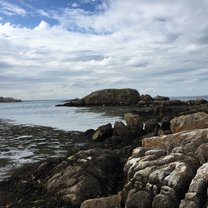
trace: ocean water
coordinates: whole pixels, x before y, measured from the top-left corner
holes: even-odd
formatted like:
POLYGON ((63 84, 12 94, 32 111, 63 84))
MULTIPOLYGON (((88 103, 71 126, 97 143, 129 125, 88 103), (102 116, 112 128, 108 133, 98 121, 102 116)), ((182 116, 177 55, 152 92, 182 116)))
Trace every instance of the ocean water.
POLYGON ((101 125, 109 123, 113 123, 118 120, 122 119, 119 117, 106 115, 100 112, 99 113, 91 112, 85 107, 80 108, 74 107, 55 107, 56 104, 60 104, 62 102, 59 100, 50 100, 46 101, 27 101, 15 103, 0 103, 0 119, 5 119, 9 120, 14 123, 20 124, 35 125, 47 126, 63 130, 70 131, 84 131, 91 128, 96 128, 101 125))

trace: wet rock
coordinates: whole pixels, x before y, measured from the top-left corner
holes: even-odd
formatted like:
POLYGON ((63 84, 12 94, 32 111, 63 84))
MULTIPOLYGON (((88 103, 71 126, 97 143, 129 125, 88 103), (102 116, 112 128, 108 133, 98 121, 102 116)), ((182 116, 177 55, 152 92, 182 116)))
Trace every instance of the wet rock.
POLYGON ((120 208, 120 200, 118 196, 116 195, 114 195, 112 196, 100 198, 92 199, 87 200, 82 203, 80 208, 120 208))
POLYGON ((111 137, 113 133, 112 125, 109 123, 110 124, 103 125, 98 128, 92 136, 92 140, 95 141, 102 141, 108 138, 109 137, 111 137))
POLYGON ((190 130, 199 129, 208 128, 208 114, 204 112, 200 112, 196 113, 188 115, 183 115, 175 118, 171 120, 171 127, 172 133, 176 133, 182 131, 186 131, 190 130))
POLYGON ((52 193, 59 196, 62 200, 66 202, 70 205, 74 207, 80 207, 83 201, 87 199, 100 197, 108 194, 112 194, 116 192, 119 180, 122 173, 122 165, 119 156, 115 153, 108 150, 95 149, 91 150, 81 151, 72 156, 68 158, 55 168, 51 178, 47 181, 46 185, 48 192, 52 193))

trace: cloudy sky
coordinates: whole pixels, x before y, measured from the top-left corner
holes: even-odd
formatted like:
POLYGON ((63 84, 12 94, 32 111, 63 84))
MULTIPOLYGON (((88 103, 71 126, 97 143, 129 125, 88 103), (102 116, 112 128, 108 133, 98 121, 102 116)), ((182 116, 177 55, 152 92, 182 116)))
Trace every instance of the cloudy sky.
POLYGON ((208 0, 91 0, 0 0, 0 96, 10 96, 23 99, 44 99, 81 97, 94 90, 106 88, 135 88, 142 94, 147 93, 153 95, 179 96, 204 95, 208 93, 208 0))

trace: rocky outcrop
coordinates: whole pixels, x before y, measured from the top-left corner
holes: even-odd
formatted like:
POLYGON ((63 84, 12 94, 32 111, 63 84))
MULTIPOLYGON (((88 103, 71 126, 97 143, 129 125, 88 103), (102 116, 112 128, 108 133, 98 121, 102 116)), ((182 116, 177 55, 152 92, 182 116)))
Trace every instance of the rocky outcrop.
POLYGON ((192 131, 184 132, 180 132, 175 134, 171 134, 158 137, 156 137, 146 138, 142 140, 142 146, 148 148, 160 148, 164 149, 169 152, 176 152, 191 156, 195 158, 200 162, 198 163, 203 163, 207 161, 207 153, 206 153, 208 142, 208 128, 206 129, 197 129, 192 131))
POLYGON ((3 103, 17 102, 23 102, 19 99, 15 99, 10 97, 0 97, 0 103, 4 102, 3 103))
POLYGON ((141 147, 134 150, 131 159, 130 157, 125 167, 125 171, 127 175, 127 180, 122 192, 122 200, 126 208, 134 208, 136 203, 138 207, 151 207, 155 208, 162 207, 178 207, 181 199, 186 191, 190 182, 194 176, 197 168, 197 163, 192 157, 184 155, 180 153, 175 153, 167 154, 167 151, 163 149, 153 149, 145 148, 141 147))
POLYGON ((176 133, 178 132, 191 130, 198 129, 208 128, 208 114, 204 112, 200 112, 196 113, 187 115, 182 115, 184 116, 177 117, 171 120, 171 127, 172 133, 176 133))
MULTIPOLYGON (((206 122, 206 114, 201 113, 181 117, 175 118, 175 129, 177 125, 184 129, 189 129, 189 131, 184 131, 173 134, 166 135, 142 139, 142 146, 135 149, 125 165, 124 171, 127 176, 125 185, 121 193, 121 197, 122 202, 126 208, 134 208, 136 203, 138 207, 150 207, 154 208, 163 207, 174 208, 178 207, 183 208, 198 208, 205 207, 208 203, 207 195, 208 181, 208 129, 205 124, 206 122)), ((167 129, 169 125, 168 123, 163 127, 167 129)))
POLYGON ((80 206, 84 200, 104 196, 107 194, 112 194, 116 192, 118 183, 122 174, 122 165, 119 156, 115 153, 111 151, 107 150, 95 149, 97 150, 91 150, 81 151, 63 161, 63 162, 54 169, 53 173, 50 178, 46 183, 47 191, 56 195, 57 195, 64 201, 73 207, 80 207, 80 206))
POLYGON ((135 105, 140 99, 140 95, 138 91, 134 89, 130 89, 129 88, 125 89, 108 89, 100 90, 93 92, 90 94, 80 99, 75 99, 68 102, 63 105, 58 105, 61 106, 122 106, 135 105))

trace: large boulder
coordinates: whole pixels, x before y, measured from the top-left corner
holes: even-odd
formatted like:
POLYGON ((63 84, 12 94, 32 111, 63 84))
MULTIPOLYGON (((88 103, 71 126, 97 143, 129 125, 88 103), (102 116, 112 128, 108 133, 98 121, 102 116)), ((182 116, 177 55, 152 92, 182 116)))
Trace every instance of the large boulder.
POLYGON ((120 161, 120 157, 114 152, 109 150, 95 149, 90 149, 92 150, 81 151, 63 161, 63 162, 55 167, 53 172, 51 176, 48 180, 46 184, 47 191, 57 196, 62 200, 68 204, 75 208, 80 206, 85 200, 104 196, 107 194, 112 194, 116 193, 117 189, 118 183, 122 174, 122 165, 120 161))
POLYGON ((85 101, 85 105, 89 106, 104 105, 130 105, 135 104, 139 101, 140 97, 140 95, 137 90, 133 89, 106 89, 102 90, 96 91, 84 97, 83 100, 85 101))
POLYGON ((92 138, 93 141, 102 141, 108 138, 109 137, 111 137, 113 132, 112 126, 109 122, 108 124, 100 126, 101 127, 97 127, 99 128, 93 133, 92 138))
POLYGON ((116 149, 114 148, 121 148, 129 145, 132 144, 132 134, 130 130, 124 123, 120 121, 116 121, 114 125, 113 132, 113 136, 108 138, 105 142, 105 147, 116 149))
POLYGON ((178 132, 191 130, 198 129, 208 128, 208 114, 204 112, 197 112, 199 113, 195 113, 187 115, 183 115, 175 118, 171 120, 171 127, 172 133, 176 133, 178 132))

